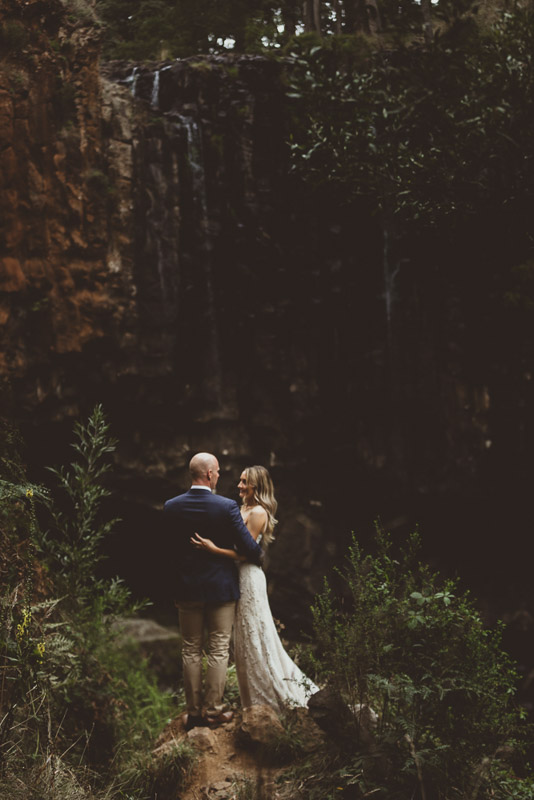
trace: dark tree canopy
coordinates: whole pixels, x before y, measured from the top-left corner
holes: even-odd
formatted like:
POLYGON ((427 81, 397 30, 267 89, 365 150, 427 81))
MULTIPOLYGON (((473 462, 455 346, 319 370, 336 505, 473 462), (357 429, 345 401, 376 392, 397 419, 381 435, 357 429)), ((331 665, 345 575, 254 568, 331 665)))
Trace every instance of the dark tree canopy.
MULTIPOLYGON (((363 35, 373 38, 379 37, 382 45, 389 46, 392 40, 413 36, 430 43, 437 30, 468 14, 479 12, 472 0, 378 0, 281 0, 228 0, 222 3, 215 0, 98 0, 97 9, 104 26, 104 52, 108 57, 138 60, 155 59, 232 51, 237 52, 258 52, 283 47, 296 35, 313 34, 318 37, 363 35)), ((484 15, 499 7, 499 0, 484 4, 484 15)))

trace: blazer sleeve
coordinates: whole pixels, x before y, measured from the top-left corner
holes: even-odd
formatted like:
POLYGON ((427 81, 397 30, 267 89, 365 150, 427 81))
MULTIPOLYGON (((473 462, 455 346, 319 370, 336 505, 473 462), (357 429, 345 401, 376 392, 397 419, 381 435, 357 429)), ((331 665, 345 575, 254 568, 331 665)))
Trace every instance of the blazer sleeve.
POLYGON ((246 556, 248 560, 257 565, 261 565, 263 561, 263 551, 260 545, 254 539, 243 521, 241 514, 237 505, 234 501, 230 506, 229 511, 234 532, 236 548, 238 552, 246 556))

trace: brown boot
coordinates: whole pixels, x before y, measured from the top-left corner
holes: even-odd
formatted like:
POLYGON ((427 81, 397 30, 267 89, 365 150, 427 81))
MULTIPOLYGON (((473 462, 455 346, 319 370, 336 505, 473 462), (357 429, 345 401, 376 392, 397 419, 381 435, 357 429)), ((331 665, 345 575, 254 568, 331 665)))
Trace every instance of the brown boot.
POLYGON ((199 727, 206 726, 206 719, 201 716, 197 716, 189 714, 184 714, 182 717, 182 722, 183 720, 185 730, 189 731, 195 727, 199 727))
POLYGON ((228 723, 232 720, 234 715, 233 711, 229 711, 225 712, 222 712, 215 716, 210 716, 206 717, 206 722, 209 727, 216 727, 228 723))

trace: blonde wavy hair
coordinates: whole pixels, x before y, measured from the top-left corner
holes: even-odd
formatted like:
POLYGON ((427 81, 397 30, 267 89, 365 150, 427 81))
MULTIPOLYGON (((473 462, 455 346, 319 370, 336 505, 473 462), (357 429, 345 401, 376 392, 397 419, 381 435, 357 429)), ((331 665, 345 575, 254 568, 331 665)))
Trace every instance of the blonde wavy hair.
POLYGON ((268 545, 274 538, 273 534, 274 528, 278 521, 275 517, 278 504, 275 498, 273 483, 269 473, 266 468, 260 465, 247 467, 243 470, 245 475, 247 487, 249 486, 253 488, 253 494, 254 504, 263 507, 267 514, 267 525, 263 535, 263 542, 268 545))

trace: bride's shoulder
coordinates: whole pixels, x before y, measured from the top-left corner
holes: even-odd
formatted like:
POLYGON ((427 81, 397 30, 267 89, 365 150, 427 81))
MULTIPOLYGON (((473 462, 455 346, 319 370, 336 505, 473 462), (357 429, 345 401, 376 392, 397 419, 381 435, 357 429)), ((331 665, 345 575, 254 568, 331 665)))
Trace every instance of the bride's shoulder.
POLYGON ((262 506, 258 504, 258 505, 252 507, 249 513, 251 517, 252 516, 263 517, 267 516, 267 512, 266 511, 262 506))
POLYGON ((266 510, 259 504, 247 510, 245 514, 243 514, 243 519, 251 534, 254 538, 258 540, 259 536, 265 531, 268 520, 266 510))

